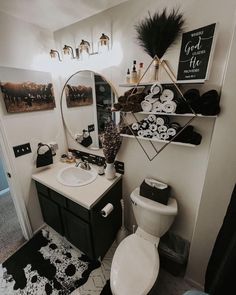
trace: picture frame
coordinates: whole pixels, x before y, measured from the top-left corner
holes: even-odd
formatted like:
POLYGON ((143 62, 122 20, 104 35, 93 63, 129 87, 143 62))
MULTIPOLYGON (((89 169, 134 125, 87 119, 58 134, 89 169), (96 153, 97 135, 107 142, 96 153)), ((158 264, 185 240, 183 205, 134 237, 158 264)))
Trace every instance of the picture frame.
POLYGON ((216 41, 218 24, 214 23, 209 25, 208 25, 182 34, 182 39, 179 59, 177 77, 177 82, 182 83, 202 83, 206 81, 209 77, 216 41))
POLYGON ((55 100, 52 81, 51 74, 47 72, 43 72, 30 70, 21 69, 4 67, 0 67, 0 96, 4 102, 6 109, 8 113, 16 113, 38 111, 46 110, 50 110, 55 108, 55 100))
POLYGON ((91 86, 89 86, 82 84, 75 85, 69 84, 67 84, 65 89, 67 106, 68 108, 75 107, 79 107, 83 106, 92 105, 93 103, 93 91, 91 86))

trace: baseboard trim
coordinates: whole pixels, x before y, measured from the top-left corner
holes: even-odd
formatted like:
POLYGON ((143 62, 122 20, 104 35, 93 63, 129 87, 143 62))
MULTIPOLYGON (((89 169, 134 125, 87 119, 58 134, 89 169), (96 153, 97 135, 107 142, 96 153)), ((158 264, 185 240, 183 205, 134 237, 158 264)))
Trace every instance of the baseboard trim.
POLYGON ((46 226, 46 223, 43 223, 40 227, 33 232, 33 235, 37 234, 38 232, 46 226))
POLYGON ((184 278, 188 284, 189 283, 192 287, 193 285, 193 288, 195 288, 200 291, 204 291, 204 286, 203 286, 197 282, 188 277, 184 276, 186 277, 184 278))
POLYGON ((1 196, 9 192, 10 190, 11 189, 7 188, 0 191, 0 196, 1 196))

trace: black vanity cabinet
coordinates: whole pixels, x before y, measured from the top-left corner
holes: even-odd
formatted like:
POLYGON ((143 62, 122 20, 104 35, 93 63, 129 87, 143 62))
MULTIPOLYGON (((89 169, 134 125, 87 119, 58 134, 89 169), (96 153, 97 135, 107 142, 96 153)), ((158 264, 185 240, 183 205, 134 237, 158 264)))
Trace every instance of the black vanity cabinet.
POLYGON ((98 202, 93 205, 91 209, 87 209, 36 181, 36 186, 43 217, 45 222, 60 234, 66 237, 68 241, 78 248, 92 259, 103 258, 106 253, 115 239, 117 232, 121 226, 122 218, 122 212, 120 200, 122 196, 122 179, 121 179, 111 187, 98 202), (106 217, 101 216, 101 210, 110 202, 114 207, 113 211, 106 217))
POLYGON ((54 201, 53 199, 53 195, 54 191, 51 190, 45 186, 39 183, 36 183, 37 190, 41 208, 42 214, 45 222, 61 235, 64 235, 64 227, 62 223, 61 214, 61 205, 54 201))

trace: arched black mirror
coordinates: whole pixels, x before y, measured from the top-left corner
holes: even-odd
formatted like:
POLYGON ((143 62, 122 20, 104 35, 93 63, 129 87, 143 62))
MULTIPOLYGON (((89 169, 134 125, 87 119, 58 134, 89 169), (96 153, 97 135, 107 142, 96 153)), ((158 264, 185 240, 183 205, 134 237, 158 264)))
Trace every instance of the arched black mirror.
POLYGON ((97 149, 101 147, 100 136, 103 133, 106 122, 111 119, 111 118, 117 122, 116 114, 111 112, 113 105, 117 99, 117 95, 113 87, 104 77, 99 74, 89 70, 83 70, 75 73, 69 77, 62 90, 61 97, 61 109, 63 121, 67 131, 72 138, 84 146, 91 149, 97 149))

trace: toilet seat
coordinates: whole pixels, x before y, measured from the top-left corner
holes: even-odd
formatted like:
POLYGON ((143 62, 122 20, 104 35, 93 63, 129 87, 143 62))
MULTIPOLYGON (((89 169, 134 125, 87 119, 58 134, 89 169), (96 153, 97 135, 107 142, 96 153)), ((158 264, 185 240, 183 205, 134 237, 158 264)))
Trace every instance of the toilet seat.
POLYGON ((113 258, 111 269, 111 288, 113 295, 129 295, 133 294, 138 295, 146 295, 150 291, 154 284, 157 278, 159 270, 159 258, 158 251, 154 244, 142 238, 135 234, 132 234, 124 239, 117 248, 113 258))

